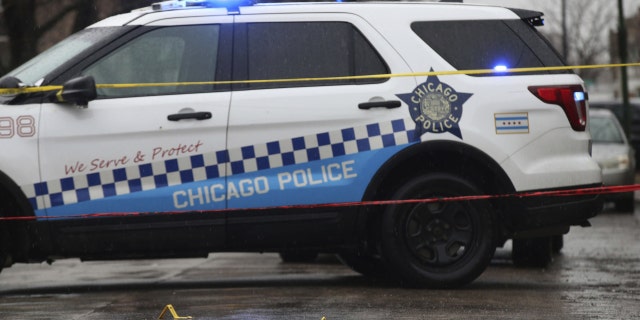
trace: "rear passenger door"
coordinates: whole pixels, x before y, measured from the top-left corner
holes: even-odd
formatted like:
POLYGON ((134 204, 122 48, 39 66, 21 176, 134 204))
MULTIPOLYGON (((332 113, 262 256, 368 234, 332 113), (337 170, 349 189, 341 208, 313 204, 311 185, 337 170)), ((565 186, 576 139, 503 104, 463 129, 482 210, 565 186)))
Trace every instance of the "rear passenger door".
MULTIPOLYGON (((314 78, 401 73, 410 71, 403 61, 374 28, 356 16, 345 14, 308 14, 302 15, 288 14, 284 17, 275 15, 237 16, 235 28, 234 80, 267 80, 267 82, 245 84, 234 86, 230 112, 228 138, 229 166, 228 186, 236 188, 237 192, 228 194, 228 208, 247 208, 331 203, 360 200, 374 172, 392 154, 407 144, 411 138, 407 131, 415 126, 408 118, 408 111, 400 107, 399 99, 394 95, 416 87, 413 77, 383 77, 360 79, 326 79, 308 82, 306 78, 314 78), (269 81, 269 80, 298 79, 291 81, 269 81)), ((302 215, 289 211, 281 211, 268 216, 264 213, 233 212, 228 219, 230 235, 247 230, 241 226, 254 220, 253 215, 261 215, 260 221, 289 223, 309 219, 341 220, 333 215, 302 215)))

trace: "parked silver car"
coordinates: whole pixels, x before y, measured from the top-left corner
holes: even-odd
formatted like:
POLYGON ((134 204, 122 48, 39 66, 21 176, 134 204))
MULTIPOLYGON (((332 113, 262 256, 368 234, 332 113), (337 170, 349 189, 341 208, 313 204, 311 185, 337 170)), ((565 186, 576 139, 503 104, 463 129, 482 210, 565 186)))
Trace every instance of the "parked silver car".
MULTIPOLYGON (((625 185, 633 184, 635 181, 635 169, 636 165, 634 148, 630 145, 622 127, 614 114, 609 110, 592 108, 590 111, 591 122, 590 123, 590 130, 593 141, 593 157, 599 164, 602 170, 603 182, 604 186, 625 185)), ((633 212, 634 206, 634 199, 633 192, 628 193, 619 193, 607 195, 606 199, 610 201, 614 201, 616 210, 620 211, 633 212)))
MULTIPOLYGON (((630 101, 630 130, 627 136, 627 139, 632 147, 636 150, 640 150, 640 99, 636 98, 632 98, 630 101)), ((624 107, 622 101, 590 101, 589 105, 591 109, 607 109, 613 112, 620 123, 623 124, 624 118, 624 107)), ((635 162, 640 164, 640 152, 636 153, 635 162)))

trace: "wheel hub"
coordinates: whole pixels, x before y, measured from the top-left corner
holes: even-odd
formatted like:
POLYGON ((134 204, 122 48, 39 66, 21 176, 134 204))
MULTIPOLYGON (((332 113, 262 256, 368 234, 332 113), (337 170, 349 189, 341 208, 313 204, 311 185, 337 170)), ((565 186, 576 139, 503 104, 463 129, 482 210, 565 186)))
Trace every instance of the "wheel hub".
POLYGON ((406 222, 407 231, 405 235, 408 246, 414 256, 423 263, 438 266, 451 264, 461 259, 470 246, 471 240, 472 227, 469 216, 464 205, 452 203, 439 203, 437 204, 419 204, 413 207, 408 214, 406 222))
POLYGON ((450 224, 445 221, 436 218, 425 226, 425 229, 427 237, 426 238, 432 242, 447 241, 451 236, 451 228, 450 224))

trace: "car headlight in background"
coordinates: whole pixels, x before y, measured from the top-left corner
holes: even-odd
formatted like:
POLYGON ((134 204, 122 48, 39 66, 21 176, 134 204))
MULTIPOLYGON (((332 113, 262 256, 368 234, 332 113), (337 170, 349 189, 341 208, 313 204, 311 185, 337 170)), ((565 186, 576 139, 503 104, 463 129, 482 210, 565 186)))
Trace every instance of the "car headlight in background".
POLYGON ((630 164, 630 160, 628 155, 618 155, 618 156, 614 158, 610 158, 603 160, 599 161, 599 164, 602 169, 613 169, 624 170, 629 168, 630 164))

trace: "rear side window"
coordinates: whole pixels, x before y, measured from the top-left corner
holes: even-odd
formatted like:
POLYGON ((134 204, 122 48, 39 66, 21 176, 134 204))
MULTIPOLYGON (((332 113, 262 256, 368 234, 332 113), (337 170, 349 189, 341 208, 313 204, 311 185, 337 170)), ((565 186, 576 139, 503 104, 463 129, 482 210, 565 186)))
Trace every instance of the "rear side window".
MULTIPOLYGON (((387 66, 371 45, 357 29, 349 23, 339 22, 282 22, 280 23, 251 23, 247 25, 247 76, 250 80, 334 77, 379 74, 389 74, 387 66)), ((253 89, 327 85, 359 84, 383 82, 387 79, 359 79, 357 80, 329 80, 325 81, 269 83, 256 83, 248 86, 253 89)))
MULTIPOLYGON (((557 53, 541 35, 532 27, 522 20, 475 20, 473 21, 440 21, 416 22, 411 25, 413 31, 427 44, 432 48, 454 67, 459 70, 492 69, 498 66, 504 66, 508 68, 528 68, 558 66, 564 66, 563 61, 557 53)), ((545 71, 533 72, 527 74, 566 73, 570 71, 545 71)), ((490 76, 496 74, 484 74, 480 76, 490 76)))

